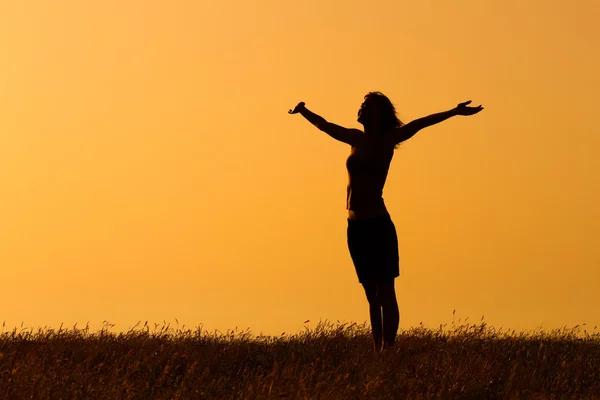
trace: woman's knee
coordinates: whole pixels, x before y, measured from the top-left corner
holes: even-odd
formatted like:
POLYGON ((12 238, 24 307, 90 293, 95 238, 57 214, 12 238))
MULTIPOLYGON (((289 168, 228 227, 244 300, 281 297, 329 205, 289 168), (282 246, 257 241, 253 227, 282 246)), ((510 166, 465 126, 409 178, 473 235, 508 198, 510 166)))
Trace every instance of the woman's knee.
POLYGON ((367 299, 368 302, 371 307, 376 306, 380 306, 380 299, 378 295, 377 286, 376 284, 372 284, 364 283, 363 285, 367 299))
POLYGON ((390 304, 396 304, 396 297, 395 293, 394 282, 391 282, 381 283, 377 285, 377 290, 378 298, 379 302, 383 305, 390 304))

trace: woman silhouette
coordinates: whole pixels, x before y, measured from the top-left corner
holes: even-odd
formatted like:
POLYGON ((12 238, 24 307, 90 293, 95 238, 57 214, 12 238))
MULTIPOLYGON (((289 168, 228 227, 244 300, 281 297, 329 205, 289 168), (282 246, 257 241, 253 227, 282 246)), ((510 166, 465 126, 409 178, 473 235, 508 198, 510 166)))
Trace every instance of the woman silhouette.
POLYGON ((386 96, 379 92, 371 92, 366 95, 358 113, 357 121, 363 125, 364 132, 358 129, 348 129, 329 122, 307 109, 304 102, 300 102, 293 110, 289 110, 290 115, 299 113, 315 126, 335 139, 351 146, 350 154, 346 162, 349 178, 348 182, 346 206, 348 213, 347 240, 350 254, 359 280, 363 287, 368 301, 374 346, 376 352, 394 345, 399 323, 399 311, 394 288, 394 279, 399 276, 399 261, 398 244, 395 227, 387 210, 382 195, 390 163, 397 145, 415 135, 419 130, 458 115, 466 116, 475 114, 482 110, 483 106, 469 107, 470 101, 465 102, 450 110, 430 115, 405 124, 397 118, 394 106, 386 96))

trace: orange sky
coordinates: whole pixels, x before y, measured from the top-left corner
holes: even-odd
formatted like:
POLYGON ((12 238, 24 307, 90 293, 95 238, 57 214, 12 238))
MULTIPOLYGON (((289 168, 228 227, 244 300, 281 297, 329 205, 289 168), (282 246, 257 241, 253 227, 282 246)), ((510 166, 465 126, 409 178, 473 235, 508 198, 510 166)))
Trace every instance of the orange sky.
POLYGON ((330 121, 357 128, 356 113, 366 92, 379 89, 391 98, 404 122, 472 100, 486 109, 474 117, 458 117, 421 132, 395 152, 384 196, 398 232, 402 270, 397 286, 402 328, 451 322, 454 308, 458 316, 514 329, 600 323, 597 293, 600 276, 600 167, 597 104, 600 37, 598 2, 519 1, 395 2, 303 1, 210 2, 137 0, 92 2, 9 0, 0 5, 0 262, 2 277, 0 319, 9 325, 48 326, 111 322, 124 331, 139 321, 177 321, 188 326, 204 325, 207 329, 249 328, 256 333, 296 332, 306 320, 367 321, 369 311, 346 248, 345 162, 349 149, 286 111, 300 101, 330 121))

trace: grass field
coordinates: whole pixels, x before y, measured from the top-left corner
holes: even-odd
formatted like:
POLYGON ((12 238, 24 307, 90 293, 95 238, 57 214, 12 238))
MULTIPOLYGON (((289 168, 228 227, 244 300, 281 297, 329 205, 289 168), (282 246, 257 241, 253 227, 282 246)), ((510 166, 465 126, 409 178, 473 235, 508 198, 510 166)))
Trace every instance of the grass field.
POLYGON ((314 329, 290 336, 273 337, 255 336, 248 331, 208 332, 199 327, 192 330, 140 324, 126 333, 112 333, 105 329, 92 333, 88 328, 21 330, 3 331, 0 337, 0 397, 4 399, 213 399, 247 398, 254 399, 308 398, 313 399, 393 399, 410 398, 503 399, 560 399, 565 398, 600 399, 600 333, 587 333, 584 326, 547 332, 540 331, 520 333, 491 328, 484 323, 427 329, 421 327, 400 331, 395 349, 380 355, 373 354, 368 325, 322 323, 314 329))

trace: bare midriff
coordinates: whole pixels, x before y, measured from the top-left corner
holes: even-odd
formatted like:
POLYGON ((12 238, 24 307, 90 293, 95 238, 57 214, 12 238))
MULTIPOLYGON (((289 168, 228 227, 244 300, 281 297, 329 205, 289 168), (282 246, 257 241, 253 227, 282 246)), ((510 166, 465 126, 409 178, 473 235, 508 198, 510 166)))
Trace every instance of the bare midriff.
POLYGON ((375 140, 365 137, 359 143, 352 147, 351 153, 347 161, 348 178, 347 197, 346 207, 348 211, 348 219, 353 220, 374 218, 388 213, 382 195, 389 167, 393 154, 394 148, 375 140))
POLYGON ((356 210, 348 209, 348 220, 362 220, 374 218, 384 215, 389 214, 384 204, 383 206, 375 208, 360 210, 356 210))

